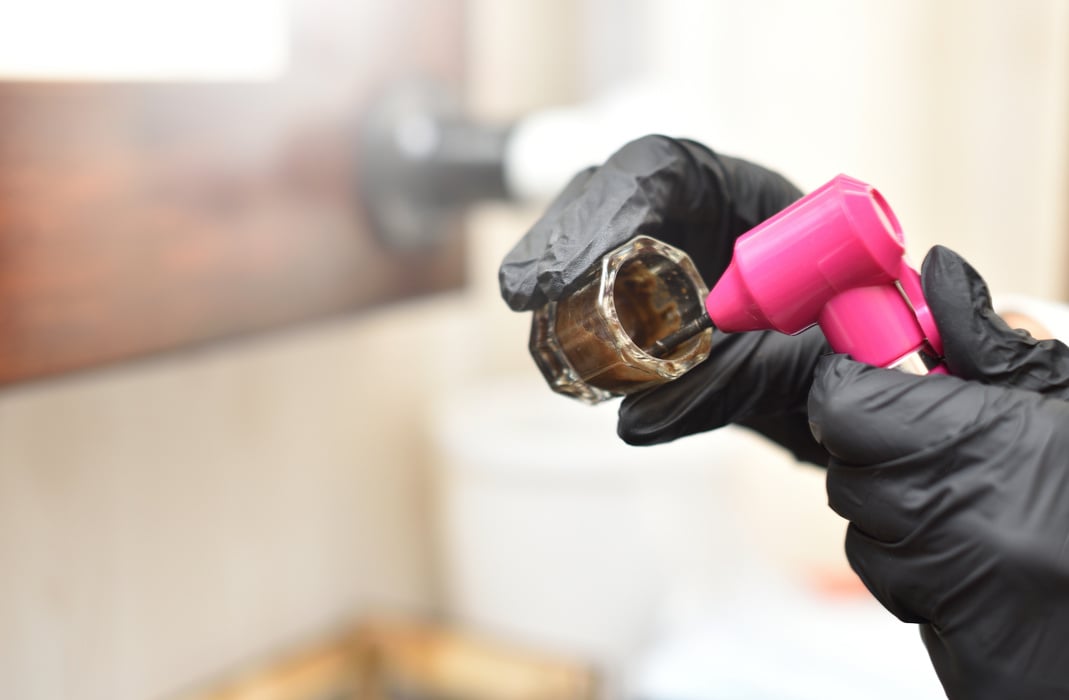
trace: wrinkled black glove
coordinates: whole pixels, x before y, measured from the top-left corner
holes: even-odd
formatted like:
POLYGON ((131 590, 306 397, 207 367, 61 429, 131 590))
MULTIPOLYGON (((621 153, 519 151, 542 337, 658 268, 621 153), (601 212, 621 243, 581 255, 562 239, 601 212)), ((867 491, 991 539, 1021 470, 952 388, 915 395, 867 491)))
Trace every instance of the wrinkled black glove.
MULTIPOLYGON (((801 193, 780 175, 745 161, 716 154, 696 142, 649 135, 625 146, 600 167, 581 172, 505 258, 498 274, 503 297, 514 311, 532 310, 571 291, 579 277, 605 254, 638 235, 649 235, 688 252, 710 288, 729 265, 736 238, 801 197, 801 193)), ((819 329, 811 329, 793 338, 769 331, 725 335, 716 332, 709 360, 676 381, 623 399, 617 431, 630 444, 652 444, 736 422, 756 430, 791 450, 799 458, 823 465, 828 455, 810 436, 805 405, 816 362, 827 346, 819 329)))
POLYGON ((1022 331, 1013 331, 992 311, 986 286, 977 273, 952 251, 937 247, 927 257, 922 271, 925 294, 944 340, 947 363, 954 376, 919 377, 859 364, 840 356, 828 356, 819 364, 809 404, 814 433, 832 455, 827 476, 829 504, 850 522, 845 547, 851 565, 880 602, 903 621, 921 623, 922 637, 948 696, 953 699, 1069 698, 1069 348, 1057 341, 1036 341, 1022 331))

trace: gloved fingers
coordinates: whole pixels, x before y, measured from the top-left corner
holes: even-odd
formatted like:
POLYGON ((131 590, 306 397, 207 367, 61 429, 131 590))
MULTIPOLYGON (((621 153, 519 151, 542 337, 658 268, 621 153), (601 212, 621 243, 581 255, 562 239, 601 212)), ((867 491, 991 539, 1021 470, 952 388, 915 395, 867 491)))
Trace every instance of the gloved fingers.
POLYGON ((1018 436, 1036 426, 1035 403, 1043 400, 1035 394, 966 381, 953 377, 933 375, 921 377, 865 365, 838 355, 821 359, 809 398, 809 415, 813 434, 833 457, 828 467, 827 488, 830 507, 870 536, 884 543, 897 542, 944 516, 947 508, 958 507, 981 495, 988 480, 983 473, 970 482, 970 470, 979 470, 995 459, 1011 464, 1022 457, 1018 436), (961 484, 972 484, 976 491, 963 491, 961 484), (959 491, 948 492, 957 482, 959 491))
POLYGON ((581 182, 568 188, 505 259, 498 274, 503 297, 513 310, 531 310, 559 297, 577 281, 582 274, 608 252, 638 235, 648 235, 686 250, 708 283, 716 280, 730 260, 735 238, 802 195, 780 175, 744 161, 720 156, 695 142, 653 135, 641 138, 624 146, 581 182))
POLYGON ((1020 401, 1016 394, 954 377, 936 375, 918 376, 855 362, 842 354, 822 357, 818 363, 808 403, 811 426, 815 436, 834 457, 848 464, 864 465, 891 462, 954 443, 963 435, 976 430, 997 419, 999 411, 1015 409, 1020 401))
MULTIPOLYGON (((618 428, 619 436, 631 444, 645 445, 665 442, 690 434, 715 429, 731 423, 743 423, 755 417, 787 415, 804 409, 816 362, 827 350, 827 344, 819 329, 814 327, 796 336, 789 336, 770 331, 724 334, 715 331, 713 347, 709 358, 682 378, 648 391, 626 397, 620 405, 618 428)), ((811 437, 807 436, 806 445, 796 447, 800 450, 813 450, 811 437)))
POLYGON ((723 172, 716 161, 709 162, 713 172, 707 173, 682 142, 660 136, 649 136, 629 143, 611 156, 586 182, 582 195, 535 224, 531 234, 550 243, 536 264, 525 269, 524 288, 534 287, 533 299, 556 300, 606 253, 638 235, 648 235, 688 251, 701 267, 700 261, 715 257, 714 245, 728 204, 723 172), (699 227, 703 233, 701 239, 687 241, 688 228, 699 227))
POLYGON ((541 221, 555 221, 577 199, 581 196, 596 168, 592 166, 581 171, 571 180, 549 206, 539 222, 525 236, 521 238, 507 255, 499 269, 499 286, 504 300, 515 311, 529 310, 542 306, 546 301, 538 287, 534 273, 539 262, 553 244, 554 227, 541 225, 541 221))
POLYGON ((1069 347, 1056 340, 1036 340, 1025 332, 1011 329, 993 310, 987 285, 974 268, 956 253, 944 247, 936 246, 927 255, 922 266, 922 281, 927 301, 939 328, 943 341, 947 366, 954 376, 1033 391, 1069 400, 1069 347))
MULTIPOLYGON (((1011 640, 1000 639, 998 634, 986 629, 978 629, 975 622, 945 629, 931 625, 921 626, 921 636, 949 700, 972 700, 978 698, 1027 698, 1031 700, 1060 700, 1069 696, 1069 681, 1065 673, 1067 658, 1064 641, 1054 641, 1051 630, 1065 630, 1064 626, 1048 618, 1035 625, 1025 623, 1018 619, 1009 619, 1006 626, 1012 630, 1011 640), (992 649, 993 640, 1000 640, 1002 648, 992 649)), ((993 613, 1006 608, 1005 599, 997 603, 993 613)), ((1036 596, 1035 607, 1042 607, 1043 596, 1036 596)), ((1013 602, 1018 604, 1019 591, 1014 591, 1013 602)), ((987 617, 985 609, 979 615, 987 617)))
POLYGON ((826 467, 830 456, 826 450, 815 440, 810 429, 808 416, 803 406, 791 412, 755 416, 738 421, 738 424, 759 434, 790 451, 798 461, 807 462, 820 467, 826 467))
MULTIPOLYGON (((788 180, 780 174, 751 162, 719 154, 719 159, 727 175, 734 214, 733 239, 744 233, 782 210, 802 197, 802 192, 788 180)), ((698 143, 696 147, 703 148, 698 143)))
POLYGON ((932 598, 927 591, 920 590, 916 583, 912 562, 907 558, 898 555, 893 547, 870 536, 852 523, 848 526, 845 541, 845 548, 849 564, 875 598, 890 612, 906 623, 925 623, 930 621, 932 613, 930 607, 932 598))
MULTIPOLYGON (((575 175, 549 205, 542 216, 551 218, 556 217, 563 210, 570 206, 573 201, 582 195, 590 179, 597 170, 597 166, 589 166, 575 175)), ((542 239, 541 243, 547 244, 550 242, 542 239)))

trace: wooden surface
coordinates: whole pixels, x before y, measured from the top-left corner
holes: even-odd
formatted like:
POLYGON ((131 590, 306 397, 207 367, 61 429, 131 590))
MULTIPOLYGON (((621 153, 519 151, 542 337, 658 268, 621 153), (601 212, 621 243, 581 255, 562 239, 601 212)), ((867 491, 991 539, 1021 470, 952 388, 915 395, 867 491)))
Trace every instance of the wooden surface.
POLYGON ((400 698, 425 700, 593 700, 599 695, 596 673, 584 662, 521 648, 439 626, 399 620, 363 623, 346 634, 307 647, 285 657, 240 671, 206 688, 182 695, 174 700, 394 700, 400 698))
POLYGON ((375 98, 396 81, 419 75, 459 90, 462 69, 461 0, 394 0, 389 3, 352 3, 345 0, 301 0, 293 3, 291 59, 287 74, 273 82, 241 84, 0 83, 0 385, 349 311, 392 299, 453 287, 461 283, 461 245, 455 230, 429 251, 399 253, 382 244, 370 231, 359 196, 356 144, 361 117, 375 98))

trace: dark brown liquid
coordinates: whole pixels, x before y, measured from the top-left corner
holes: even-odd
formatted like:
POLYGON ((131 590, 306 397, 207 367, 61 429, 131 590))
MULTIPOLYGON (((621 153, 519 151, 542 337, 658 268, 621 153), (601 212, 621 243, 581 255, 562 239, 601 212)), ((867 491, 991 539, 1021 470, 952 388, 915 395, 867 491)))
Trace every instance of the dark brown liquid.
POLYGON ((681 325, 679 307, 664 279, 657 275, 657 271, 646 266, 641 258, 626 263, 619 272, 614 289, 614 299, 617 315, 625 332, 641 348, 646 348, 655 341, 672 333, 681 325))
MULTIPOLYGON (((702 300, 681 269, 674 262, 650 252, 625 262, 618 272, 613 290, 613 298, 619 322, 624 331, 639 348, 646 348, 677 330, 685 323, 703 314, 702 300)), ((571 296, 558 302, 555 330, 562 349, 578 373, 590 384, 617 393, 627 393, 665 381, 652 370, 628 364, 621 355, 597 310, 598 284, 593 280, 571 296)), ((693 338, 666 352, 664 359, 679 358, 691 351, 700 340, 693 338)))

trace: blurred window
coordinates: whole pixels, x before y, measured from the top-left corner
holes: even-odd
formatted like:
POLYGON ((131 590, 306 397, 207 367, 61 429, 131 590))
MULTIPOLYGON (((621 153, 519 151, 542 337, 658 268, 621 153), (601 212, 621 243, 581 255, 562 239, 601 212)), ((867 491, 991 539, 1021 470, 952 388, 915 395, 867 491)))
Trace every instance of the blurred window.
POLYGON ((203 81, 255 81, 276 79, 286 68, 289 41, 287 0, 32 0, 0 0, 0 80, 203 81))

